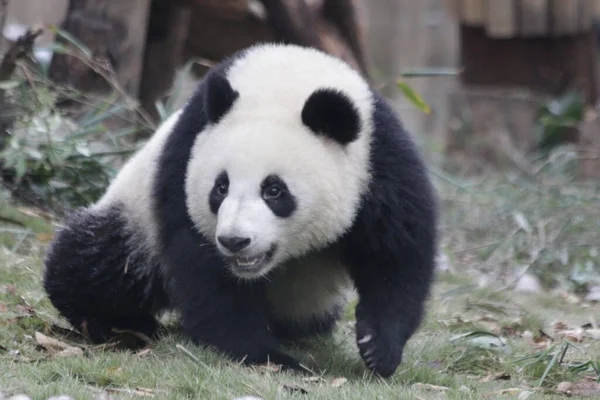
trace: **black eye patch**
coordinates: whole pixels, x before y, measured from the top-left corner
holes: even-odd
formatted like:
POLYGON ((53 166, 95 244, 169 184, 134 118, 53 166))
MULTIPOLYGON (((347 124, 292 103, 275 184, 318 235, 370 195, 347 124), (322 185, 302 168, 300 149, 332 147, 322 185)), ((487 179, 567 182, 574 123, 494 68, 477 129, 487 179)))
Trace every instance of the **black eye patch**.
POLYGON ((212 213, 217 214, 219 208, 221 204, 227 196, 228 192, 229 185, 229 181, 228 176, 225 170, 218 175, 216 179, 213 187, 209 195, 209 203, 210 209, 212 213))
POLYGON ((278 175, 270 175, 265 178, 261 184, 261 196, 265 202, 275 215, 279 217, 284 218, 291 216, 297 207, 297 203, 295 197, 290 192, 284 181, 278 175))

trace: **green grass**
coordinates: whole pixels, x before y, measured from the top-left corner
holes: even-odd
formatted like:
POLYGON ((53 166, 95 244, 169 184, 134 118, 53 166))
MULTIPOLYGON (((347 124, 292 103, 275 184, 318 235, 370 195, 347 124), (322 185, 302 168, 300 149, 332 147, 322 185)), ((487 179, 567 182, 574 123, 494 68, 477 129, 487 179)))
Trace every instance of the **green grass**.
POLYGON ((332 339, 320 338, 288 350, 319 375, 309 379, 277 372, 267 368, 250 369, 233 363, 218 354, 192 346, 179 332, 176 318, 167 319, 162 340, 151 343, 148 352, 100 348, 84 343, 65 329, 69 326, 59 318, 40 287, 43 254, 53 225, 35 211, 6 204, 0 207, 1 227, 11 227, 0 235, 0 394, 26 393, 34 398, 44 399, 52 395, 66 394, 76 398, 91 398, 105 390, 114 398, 139 398, 149 394, 158 399, 231 399, 248 394, 265 399, 309 398, 314 399, 400 399, 526 398, 537 399, 564 398, 556 390, 559 383, 600 379, 600 337, 586 337, 581 341, 569 342, 553 324, 560 321, 572 329, 596 324, 600 305, 584 300, 588 289, 598 284, 598 239, 600 212, 597 186, 556 180, 525 181, 510 175, 488 175, 485 179, 459 178, 434 171, 442 205, 442 247, 452 267, 449 272, 439 272, 428 306, 428 314, 417 334, 408 342, 403 363, 392 378, 384 381, 368 373, 355 347, 353 303, 348 308, 332 339), (83 354, 57 358, 36 343, 36 331, 83 349, 83 354), (512 282, 525 271, 538 277, 546 284, 544 292, 534 294, 512 291, 512 282))
MULTIPOLYGON (((528 388, 532 391, 530 399, 561 397, 533 390, 551 361, 553 353, 528 365, 519 359, 541 353, 524 338, 519 337, 518 332, 530 331, 535 334, 542 329, 562 343, 550 326, 555 320, 578 326, 586 324, 591 316, 598 315, 599 307, 587 308, 567 304, 548 295, 526 295, 504 291, 494 292, 493 286, 457 293, 456 289, 469 282, 468 277, 440 272, 430 303, 428 315, 417 335, 409 342, 403 363, 391 380, 382 380, 369 374, 358 357, 354 342, 351 309, 337 330, 333 339, 317 339, 307 343, 304 349, 289 349, 308 367, 319 372, 320 377, 311 381, 265 368, 249 369, 228 361, 214 352, 200 350, 186 341, 178 332, 176 323, 170 322, 170 330, 161 340, 151 344, 151 350, 141 355, 133 351, 102 350, 68 336, 56 326, 67 327, 57 316, 40 287, 41 260, 39 256, 25 256, 4 252, 0 256, 0 339, 0 393, 25 393, 40 399, 59 394, 67 394, 75 398, 90 398, 105 389, 113 390, 113 398, 139 398, 147 388, 156 398, 183 399, 195 398, 230 399, 243 395, 252 395, 268 399, 303 398, 307 393, 310 399, 422 398, 426 399, 443 398, 478 398, 504 389, 519 388, 519 393, 528 388), (54 357, 36 345, 35 331, 84 348, 84 355, 60 358, 54 357), (506 348, 496 349, 479 348, 473 343, 452 341, 455 335, 471 331, 496 332, 506 340, 506 348), (504 375, 508 380, 480 381, 489 374, 504 375), (341 386, 334 387, 335 378, 347 378, 341 386), (196 358, 190 356, 177 345, 182 346, 196 358), (509 327, 517 328, 508 335, 509 327)), ((546 377, 542 387, 550 391, 561 381, 576 381, 585 376, 597 376, 593 371, 575 372, 569 365, 578 362, 600 362, 600 342, 587 339, 578 344, 582 351, 570 348, 560 365, 555 364, 546 377)))
POLYGON ((348 308, 332 339, 318 338, 289 351, 319 375, 309 380, 265 368, 249 369, 233 363, 218 354, 195 347, 179 334, 176 318, 167 319, 163 339, 152 343, 145 353, 93 347, 67 332, 68 325, 56 315, 40 286, 43 253, 54 225, 36 211, 6 204, 0 207, 1 227, 10 227, 0 234, 0 394, 26 393, 42 400, 52 395, 66 394, 76 398, 92 398, 106 389, 113 398, 138 398, 148 394, 158 399, 231 399, 248 394, 267 399, 309 398, 314 399, 380 399, 419 398, 423 399, 508 398, 550 399, 564 397, 556 391, 558 383, 600 379, 600 338, 585 337, 582 341, 566 342, 564 333, 553 326, 558 321, 573 329, 596 324, 600 306, 584 299, 589 289, 598 284, 600 212, 597 184, 580 184, 542 176, 534 182, 510 175, 487 174, 486 179, 458 178, 434 170, 442 204, 442 248, 451 265, 450 271, 439 272, 428 306, 428 314, 417 334, 408 342, 403 363, 392 378, 384 381, 368 373, 355 347, 353 303, 348 308), (36 331, 83 349, 83 354, 57 358, 36 343, 36 331), (512 283, 524 272, 537 276, 546 286, 543 292, 534 294, 512 291, 512 283))

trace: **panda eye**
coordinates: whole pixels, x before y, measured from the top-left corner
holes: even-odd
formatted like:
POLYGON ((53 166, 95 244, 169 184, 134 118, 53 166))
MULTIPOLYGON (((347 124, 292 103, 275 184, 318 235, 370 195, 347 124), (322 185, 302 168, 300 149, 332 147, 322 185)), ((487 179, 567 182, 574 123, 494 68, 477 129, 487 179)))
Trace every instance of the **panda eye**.
POLYGON ((280 187, 276 185, 272 185, 268 187, 267 187, 263 195, 265 199, 275 199, 280 197, 282 193, 282 191, 280 187))
POLYGON ((217 192, 218 194, 223 196, 227 194, 228 190, 228 185, 224 183, 222 183, 217 186, 217 192))

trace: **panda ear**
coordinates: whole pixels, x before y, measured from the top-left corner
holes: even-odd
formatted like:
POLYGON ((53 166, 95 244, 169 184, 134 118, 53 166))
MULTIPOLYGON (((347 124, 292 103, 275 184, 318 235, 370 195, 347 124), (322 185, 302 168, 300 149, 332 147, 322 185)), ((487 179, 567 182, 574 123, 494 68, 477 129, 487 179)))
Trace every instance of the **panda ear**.
POLYGON ((315 91, 311 94, 305 103, 301 114, 302 122, 315 133, 326 136, 334 140, 343 145, 345 145, 357 139, 361 126, 361 120, 357 109, 348 96, 338 90, 322 88, 315 91))
POLYGON ((221 73, 215 73, 207 77, 207 78, 204 102, 205 106, 205 111, 208 121, 213 124, 218 122, 230 109, 240 94, 232 88, 228 80, 221 73))

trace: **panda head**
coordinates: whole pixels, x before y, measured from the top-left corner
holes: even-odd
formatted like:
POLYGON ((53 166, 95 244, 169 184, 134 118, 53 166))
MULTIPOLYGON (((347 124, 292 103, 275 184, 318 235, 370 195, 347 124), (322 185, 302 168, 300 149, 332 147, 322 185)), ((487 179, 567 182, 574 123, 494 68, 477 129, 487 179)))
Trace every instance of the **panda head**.
POLYGON ((209 124, 197 138, 191 153, 186 180, 186 199, 189 214, 196 228, 214 244, 234 274, 239 277, 249 279, 260 277, 285 261, 325 247, 334 242, 351 226, 369 179, 368 155, 371 126, 371 94, 367 85, 358 74, 340 61, 319 51, 292 46, 274 45, 255 47, 234 63, 225 74, 211 74, 206 78, 203 109, 209 124))

